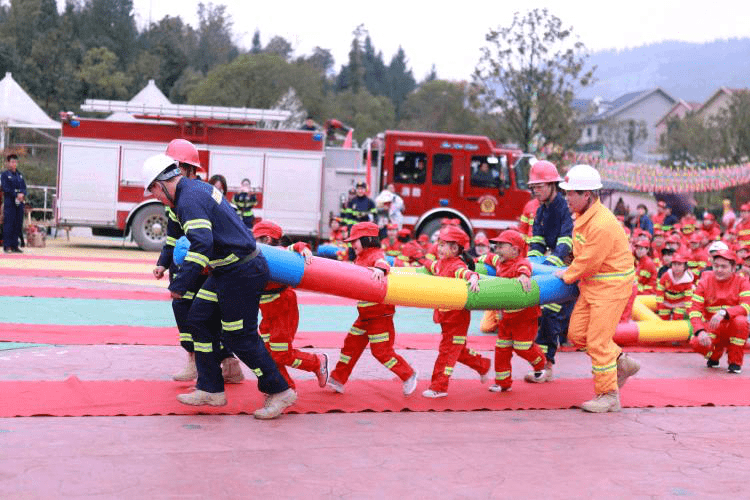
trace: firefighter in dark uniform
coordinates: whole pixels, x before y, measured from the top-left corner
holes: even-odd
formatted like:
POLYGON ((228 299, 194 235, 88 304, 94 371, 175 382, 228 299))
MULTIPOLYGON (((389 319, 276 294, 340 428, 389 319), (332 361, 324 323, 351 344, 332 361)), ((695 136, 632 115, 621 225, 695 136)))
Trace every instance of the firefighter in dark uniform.
POLYGON ((350 227, 359 222, 374 222, 377 212, 376 203, 367 196, 367 183, 361 181, 356 184, 356 196, 349 200, 342 211, 341 216, 347 226, 350 227))
POLYGON ((17 155, 13 154, 9 154, 6 158, 6 162, 7 170, 3 171, 0 178, 3 194, 3 215, 4 219, 3 228, 3 245, 5 253, 22 253, 19 247, 19 240, 22 236, 23 221, 26 192, 26 184, 23 176, 17 169, 17 155))
MULTIPOLYGON (((198 294, 205 290, 215 290, 221 321, 221 341, 258 376, 258 389, 267 395, 264 406, 253 413, 256 418, 265 419, 275 418, 296 401, 297 395, 287 384, 258 334, 258 318, 260 294, 268 282, 269 274, 267 262, 256 246, 255 240, 221 192, 211 185, 182 176, 176 161, 162 153, 148 158, 143 166, 143 178, 146 190, 172 209, 191 244, 180 271, 168 288, 174 298, 179 298, 195 287, 207 265, 211 267, 211 273, 198 294)), ((194 306, 187 317, 192 329, 198 375, 195 389, 192 393, 179 395, 178 400, 183 404, 221 406, 226 404, 219 354, 214 348, 215 338, 219 334, 207 327, 204 322, 194 320, 194 306)))
POLYGON ((240 192, 236 193, 233 198, 233 202, 237 210, 237 214, 242 218, 243 222, 248 228, 252 229, 255 220, 253 210, 257 204, 257 198, 255 194, 250 192, 251 186, 250 179, 244 178, 241 183, 242 188, 240 192))
MULTIPOLYGON (((561 267, 572 251, 572 239, 573 221, 565 198, 558 190, 557 183, 562 181, 554 164, 547 161, 537 161, 530 169, 528 185, 540 203, 535 216, 532 230, 533 234, 529 241, 530 245, 529 257, 542 257, 546 255, 543 264, 561 267)), ((543 305, 536 342, 545 353, 546 363, 543 377, 535 377, 533 371, 526 375, 524 380, 537 383, 551 381, 553 377, 552 369, 557 348, 563 334, 566 330, 575 301, 569 301, 562 304, 551 303, 543 305)))
MULTIPOLYGON (((197 371, 195 363, 194 346, 190 327, 187 322, 188 314, 195 301, 197 293, 206 280, 208 274, 204 274, 196 283, 195 287, 187 292, 180 298, 172 300, 172 307, 179 334, 179 342, 187 354, 187 363, 184 369, 171 377, 176 381, 188 381, 196 379, 197 371)), ((173 261, 173 254, 177 240, 184 235, 183 230, 174 212, 170 207, 166 207, 166 214, 168 219, 167 230, 167 237, 153 272, 156 279, 161 279, 168 268, 170 284, 179 272, 179 265, 173 261)), ((182 175, 189 179, 197 179, 197 171, 206 172, 200 163, 198 151, 192 143, 183 139, 175 139, 169 143, 165 154, 178 162, 182 175)), ((226 383, 240 383, 245 379, 238 360, 218 341, 214 347, 219 350, 220 354, 223 376, 226 383)), ((217 311, 209 311, 203 306, 205 312, 205 320, 210 328, 220 329, 220 322, 217 311)), ((210 302, 214 297, 207 294, 203 294, 200 301, 207 297, 210 302)), ((218 305, 214 304, 213 308, 218 309, 218 305)))

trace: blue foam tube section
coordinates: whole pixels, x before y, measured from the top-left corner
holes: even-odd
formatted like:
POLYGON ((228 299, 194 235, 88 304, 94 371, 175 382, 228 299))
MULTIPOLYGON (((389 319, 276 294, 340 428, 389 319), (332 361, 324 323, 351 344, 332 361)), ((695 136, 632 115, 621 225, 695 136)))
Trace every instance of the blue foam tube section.
POLYGON ((304 273, 304 259, 300 254, 293 252, 281 247, 275 247, 263 244, 257 244, 261 252, 267 260, 270 273, 270 281, 295 287, 299 284, 304 273))
POLYGON ((319 245, 316 252, 316 255, 322 257, 336 259, 337 257, 337 253, 341 248, 335 245, 331 245, 325 244, 327 245, 319 245))

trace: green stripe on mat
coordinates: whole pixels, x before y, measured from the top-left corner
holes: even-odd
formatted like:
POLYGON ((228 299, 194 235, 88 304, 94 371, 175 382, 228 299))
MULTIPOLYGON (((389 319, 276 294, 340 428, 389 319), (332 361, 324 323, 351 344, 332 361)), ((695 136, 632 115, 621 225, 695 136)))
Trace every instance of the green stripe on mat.
POLYGON ((26 343, 14 342, 0 342, 0 351, 5 350, 21 349, 41 346, 45 344, 26 343))

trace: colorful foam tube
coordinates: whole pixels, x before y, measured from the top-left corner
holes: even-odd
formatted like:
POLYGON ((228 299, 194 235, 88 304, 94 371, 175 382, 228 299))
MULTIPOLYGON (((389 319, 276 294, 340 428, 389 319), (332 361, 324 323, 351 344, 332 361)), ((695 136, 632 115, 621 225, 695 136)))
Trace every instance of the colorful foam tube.
POLYGON ((657 314, 650 309, 644 301, 640 300, 642 296, 637 296, 633 304, 633 307, 631 315, 634 320, 639 321, 663 321, 657 314))
POLYGON ((515 309, 553 302, 562 302, 573 299, 577 293, 577 286, 567 285, 553 275, 541 275, 533 278, 530 292, 524 292, 518 280, 500 278, 484 279, 479 282, 479 292, 470 292, 465 281, 457 279, 433 276, 419 271, 415 268, 397 268, 384 280, 379 282, 372 279, 372 271, 364 267, 329 259, 314 257, 311 265, 305 265, 301 256, 285 249, 258 244, 268 262, 272 281, 304 289, 364 301, 416 307, 452 309, 515 309))
POLYGON ((685 320, 676 321, 650 320, 645 321, 633 321, 621 323, 617 326, 614 340, 618 345, 623 346, 633 345, 641 343, 670 342, 687 342, 692 334, 692 329, 689 321, 685 320))
POLYGON ((336 245, 326 244, 317 246, 316 255, 321 257, 333 259, 337 259, 337 252, 342 248, 336 245))

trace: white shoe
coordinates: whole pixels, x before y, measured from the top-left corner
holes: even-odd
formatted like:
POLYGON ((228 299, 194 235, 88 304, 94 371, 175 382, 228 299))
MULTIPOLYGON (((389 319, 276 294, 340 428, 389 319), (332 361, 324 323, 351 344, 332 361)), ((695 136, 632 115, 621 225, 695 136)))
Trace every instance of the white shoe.
POLYGON ((239 360, 234 357, 225 358, 221 363, 222 369, 222 374, 225 383, 234 384, 241 383, 245 379, 239 360))
POLYGON ((211 393, 200 390, 196 390, 187 394, 181 394, 177 396, 178 401, 184 404, 196 406, 208 405, 211 406, 223 406, 227 404, 227 400, 224 392, 216 393, 211 393))
POLYGON ((528 373, 524 376, 524 381, 531 383, 541 383, 548 382, 552 380, 552 374, 551 370, 543 369, 540 371, 532 371, 528 373))
POLYGON ((418 373, 415 369, 414 372, 407 380, 403 382, 403 395, 407 396, 411 395, 415 390, 417 386, 418 378, 418 373))
POLYGON ((273 419, 279 416, 288 407, 295 403, 297 399, 297 393, 292 389, 290 388, 282 392, 270 395, 267 397, 264 403, 264 407, 259 409, 254 412, 254 417, 257 419, 273 419))
POLYGON ((511 387, 503 387, 499 385, 495 384, 493 384, 493 385, 489 387, 489 391, 497 393, 498 392, 507 392, 511 391, 511 387))
POLYGON ((438 392, 430 389, 426 389, 428 390, 423 391, 422 396, 429 398, 440 398, 445 397, 449 394, 446 392, 438 392))
POLYGON ((344 393, 344 388, 343 384, 340 383, 334 379, 329 377, 328 380, 327 385, 331 388, 336 392, 342 394, 344 393))
POLYGON ((197 379, 197 370, 195 360, 195 352, 189 352, 186 366, 182 371, 175 374, 171 377, 175 381, 181 381, 179 382, 189 381, 197 379))
POLYGON ((618 412, 621 410, 621 406, 618 391, 610 391, 610 392, 598 395, 593 399, 582 403, 581 409, 587 412, 595 413, 618 412))

